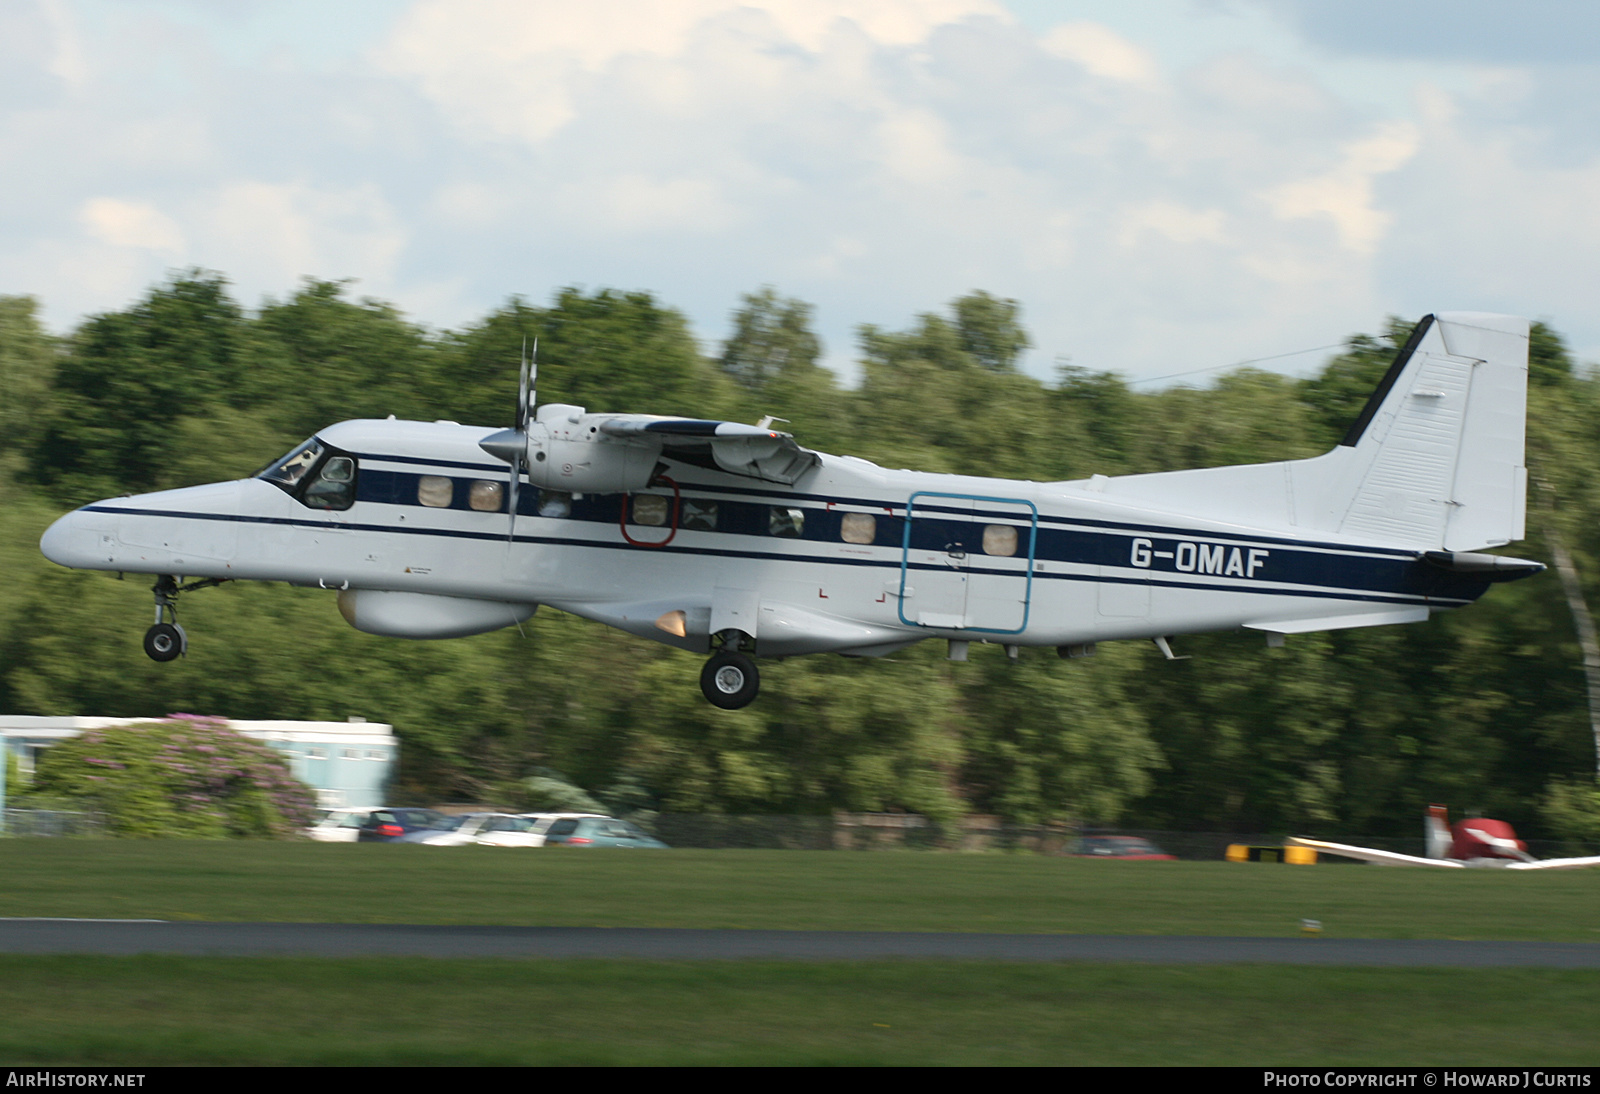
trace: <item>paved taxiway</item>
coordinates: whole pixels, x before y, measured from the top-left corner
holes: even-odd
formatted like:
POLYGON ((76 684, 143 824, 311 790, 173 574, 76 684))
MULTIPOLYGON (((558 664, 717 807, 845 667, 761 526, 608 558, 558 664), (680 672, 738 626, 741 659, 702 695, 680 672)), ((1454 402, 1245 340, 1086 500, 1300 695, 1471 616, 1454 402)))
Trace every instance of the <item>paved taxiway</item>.
POLYGON ((942 932, 718 930, 685 929, 183 922, 120 920, 0 919, 0 953, 127 955, 145 953, 232 956, 260 955, 585 958, 870 960, 877 959, 957 959, 1031 962, 1078 961, 1195 964, 1247 963, 1352 966, 1600 968, 1600 943, 1497 941, 991 934, 942 932))

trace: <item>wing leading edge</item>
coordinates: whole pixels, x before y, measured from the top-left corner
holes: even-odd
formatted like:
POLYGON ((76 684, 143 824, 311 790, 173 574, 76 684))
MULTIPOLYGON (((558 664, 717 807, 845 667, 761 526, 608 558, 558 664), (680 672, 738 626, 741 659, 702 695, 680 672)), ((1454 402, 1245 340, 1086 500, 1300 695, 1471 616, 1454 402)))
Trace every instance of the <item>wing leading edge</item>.
POLYGON ((1427 858, 1298 837, 1291 837, 1286 842, 1290 845, 1309 847, 1319 851, 1362 860, 1383 865, 1464 868, 1465 864, 1459 860, 1427 858))

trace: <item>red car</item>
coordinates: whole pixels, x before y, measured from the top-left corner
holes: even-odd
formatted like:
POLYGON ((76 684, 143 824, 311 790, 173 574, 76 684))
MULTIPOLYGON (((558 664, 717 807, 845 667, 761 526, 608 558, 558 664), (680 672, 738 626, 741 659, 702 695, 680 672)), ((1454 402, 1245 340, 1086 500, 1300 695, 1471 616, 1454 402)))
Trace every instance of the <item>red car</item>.
POLYGON ((1108 858, 1127 860, 1162 861, 1176 861, 1175 856, 1166 853, 1149 841, 1141 838, 1128 836, 1092 836, 1079 839, 1072 853, 1073 857, 1108 858))

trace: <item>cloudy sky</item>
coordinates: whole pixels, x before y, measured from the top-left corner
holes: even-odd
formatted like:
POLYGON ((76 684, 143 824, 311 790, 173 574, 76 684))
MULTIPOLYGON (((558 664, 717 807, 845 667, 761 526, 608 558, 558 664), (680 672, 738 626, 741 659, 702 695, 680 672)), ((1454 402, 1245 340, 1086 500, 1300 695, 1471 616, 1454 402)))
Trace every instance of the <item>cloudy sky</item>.
POLYGON ((1600 360, 1595 267, 1600 250, 1600 4, 1585 0, 862 0, 192 0, 6 0, 0 13, 0 293, 36 295, 57 331, 96 311, 124 307, 169 270, 196 265, 224 272, 247 305, 291 292, 302 277, 345 279, 436 328, 465 325, 516 293, 542 303, 561 285, 647 289, 685 313, 713 352, 741 295, 764 284, 815 304, 830 363, 849 376, 858 324, 896 328, 974 288, 1020 300, 1036 344, 1026 367, 1045 378, 1059 360, 1145 379, 1284 354, 1263 366, 1303 375, 1349 332, 1378 329, 1386 315, 1470 308, 1540 316, 1565 333, 1583 360, 1600 360))

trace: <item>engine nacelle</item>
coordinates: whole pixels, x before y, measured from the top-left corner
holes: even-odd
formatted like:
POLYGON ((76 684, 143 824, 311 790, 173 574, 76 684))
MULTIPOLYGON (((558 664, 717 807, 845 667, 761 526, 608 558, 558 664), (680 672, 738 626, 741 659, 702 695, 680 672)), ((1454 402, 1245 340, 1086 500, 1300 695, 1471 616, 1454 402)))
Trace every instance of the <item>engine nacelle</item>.
POLYGON ((582 408, 558 406, 554 409, 578 411, 558 418, 553 416, 531 426, 528 431, 527 460, 527 478, 530 483, 541 488, 572 493, 612 494, 639 491, 649 485, 659 459, 659 446, 611 438, 598 431, 598 418, 582 414, 582 408))
POLYGON ((434 594, 366 589, 346 589, 338 594, 338 609, 350 625, 364 632, 385 636, 419 639, 440 639, 480 634, 520 623, 535 614, 537 605, 462 598, 434 594))

